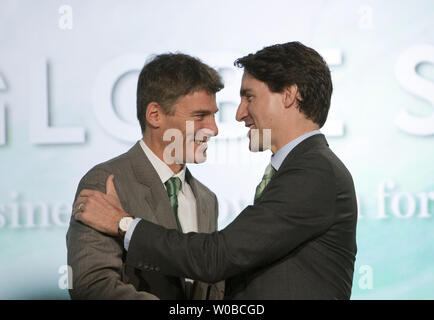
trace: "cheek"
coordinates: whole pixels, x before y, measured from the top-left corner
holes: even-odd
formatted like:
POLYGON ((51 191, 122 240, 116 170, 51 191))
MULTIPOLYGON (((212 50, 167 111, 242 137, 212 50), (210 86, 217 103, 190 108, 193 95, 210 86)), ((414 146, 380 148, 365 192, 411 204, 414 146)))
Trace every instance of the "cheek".
POLYGON ((165 131, 171 129, 179 129, 176 122, 172 119, 171 118, 167 118, 162 127, 165 131))
POLYGON ((258 126, 259 127, 263 129, 268 129, 272 127, 273 119, 277 117, 280 117, 280 114, 276 113, 278 110, 275 105, 272 104, 271 101, 264 101, 260 104, 255 104, 255 108, 252 112, 255 121, 258 126))
POLYGON ((264 102, 260 100, 255 100, 257 101, 252 102, 249 107, 248 110, 249 114, 255 119, 255 121, 259 122, 259 123, 263 121, 266 116, 267 112, 267 107, 264 103, 264 102))
POLYGON ((271 95, 269 103, 270 107, 270 113, 274 114, 272 115, 277 115, 281 113, 284 108, 284 107, 281 95, 277 94, 276 94, 272 96, 271 95))

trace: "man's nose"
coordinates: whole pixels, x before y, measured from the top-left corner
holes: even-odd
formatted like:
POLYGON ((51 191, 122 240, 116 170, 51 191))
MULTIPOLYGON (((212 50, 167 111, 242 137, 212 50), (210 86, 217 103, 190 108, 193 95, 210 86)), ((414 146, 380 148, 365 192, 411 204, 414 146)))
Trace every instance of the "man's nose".
POLYGON ((212 117, 209 125, 209 129, 213 132, 214 136, 217 136, 218 134, 218 128, 214 117, 212 117))
POLYGON ((247 108, 246 107, 242 100, 238 107, 236 114, 236 120, 240 122, 248 116, 247 108))

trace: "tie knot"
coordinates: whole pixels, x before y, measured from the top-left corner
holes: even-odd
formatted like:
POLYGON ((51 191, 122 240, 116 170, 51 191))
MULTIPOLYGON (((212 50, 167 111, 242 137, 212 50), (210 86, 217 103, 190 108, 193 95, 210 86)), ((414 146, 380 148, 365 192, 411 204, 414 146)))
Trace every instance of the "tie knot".
POLYGON ((271 164, 271 162, 267 167, 264 174, 263 179, 269 180, 273 176, 276 171, 271 164))
POLYGON ((177 196, 180 188, 181 182, 180 178, 178 177, 173 177, 168 180, 165 183, 169 197, 176 196, 177 196))
POLYGON ((259 185, 257 186, 255 194, 255 201, 260 197, 266 186, 267 186, 271 179, 274 174, 275 174, 276 170, 272 167, 271 162, 267 167, 264 174, 262 179, 259 185))

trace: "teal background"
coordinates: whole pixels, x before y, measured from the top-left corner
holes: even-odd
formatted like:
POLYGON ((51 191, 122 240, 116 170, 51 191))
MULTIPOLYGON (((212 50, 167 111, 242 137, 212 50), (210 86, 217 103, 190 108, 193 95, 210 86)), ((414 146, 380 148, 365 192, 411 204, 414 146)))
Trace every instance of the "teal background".
MULTIPOLYGON (((150 54, 172 51, 189 52, 212 64, 209 56, 230 53, 237 57, 271 44, 297 40, 316 49, 339 49, 343 63, 331 66, 334 86, 331 115, 343 123, 344 135, 328 137, 330 146, 351 171, 356 185, 360 215, 357 232, 358 254, 355 268, 352 299, 434 299, 434 240, 433 225, 434 205, 434 137, 405 133, 393 121, 402 109, 422 118, 433 114, 433 105, 424 97, 412 94, 401 86, 395 74, 397 58, 407 49, 419 45, 434 45, 434 1, 429 1, 254 1, 56 1, 0 1, 0 106, 6 107, 6 130, 6 143, 0 147, 0 299, 69 299, 67 290, 58 287, 63 275, 58 269, 66 263, 65 236, 72 202, 78 182, 91 167, 126 151, 136 141, 120 141, 100 126, 92 107, 92 96, 99 73, 115 58, 132 53, 143 55, 143 63, 150 54), (83 127, 86 133, 84 142, 68 144, 36 144, 31 142, 29 111, 42 99, 41 79, 37 69, 49 62, 48 101, 51 127, 83 127), (409 193, 416 201, 415 213, 406 219, 393 214, 392 199, 400 192, 409 193), (46 227, 37 219, 35 226, 26 226, 28 203, 40 213, 45 206, 51 214, 56 206, 60 206, 60 225, 56 225, 51 216, 46 227), (59 8, 68 4, 73 10, 73 26, 71 30, 59 29, 59 8), (380 220, 378 187, 385 182, 393 182, 384 203, 386 218, 380 220), (419 192, 428 196, 428 217, 420 218, 419 192), (18 214, 18 221, 14 222, 14 209, 18 214)), ((246 140, 223 128, 243 127, 234 120, 234 109, 228 108, 220 127, 222 137, 210 144, 208 163, 188 166, 194 175, 216 193, 220 202, 220 228, 224 228, 251 200, 271 153, 249 154, 246 140)), ((134 76, 126 79, 114 99, 118 104, 117 113, 128 122, 135 123, 134 76)), ((434 56, 417 68, 418 75, 434 85, 434 56)), ((234 69, 235 78, 225 90, 237 91, 239 73, 234 69)), ((402 199, 399 210, 405 214, 409 204, 402 199)), ((224 61, 230 69, 233 61, 224 61)))

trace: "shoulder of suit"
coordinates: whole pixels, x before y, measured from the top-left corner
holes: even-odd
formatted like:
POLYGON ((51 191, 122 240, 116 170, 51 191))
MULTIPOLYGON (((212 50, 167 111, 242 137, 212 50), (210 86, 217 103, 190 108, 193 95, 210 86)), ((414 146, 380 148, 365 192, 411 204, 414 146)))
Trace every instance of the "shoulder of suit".
POLYGON ((303 153, 293 157, 288 161, 284 162, 282 165, 282 171, 285 171, 285 168, 291 168, 293 167, 310 169, 308 168, 318 168, 323 169, 329 171, 333 171, 337 161, 340 161, 329 148, 317 148, 315 149, 309 150, 303 153))
POLYGON ((110 174, 118 174, 125 174, 127 170, 130 170, 131 166, 130 161, 128 158, 126 153, 125 153, 106 161, 98 164, 91 168, 83 177, 79 183, 90 182, 105 182, 110 174))

